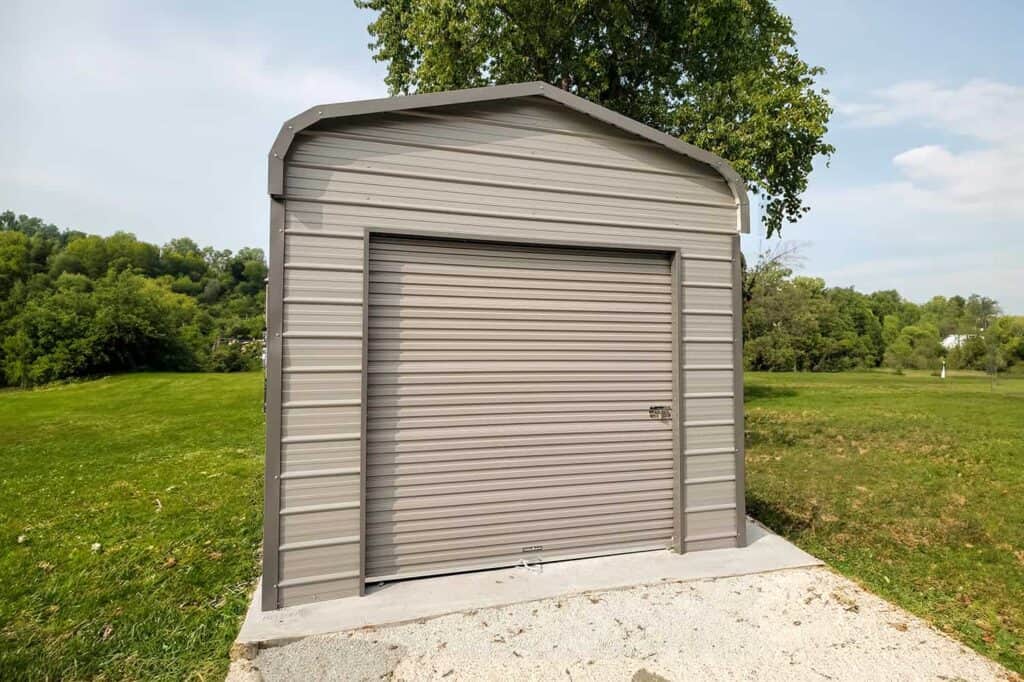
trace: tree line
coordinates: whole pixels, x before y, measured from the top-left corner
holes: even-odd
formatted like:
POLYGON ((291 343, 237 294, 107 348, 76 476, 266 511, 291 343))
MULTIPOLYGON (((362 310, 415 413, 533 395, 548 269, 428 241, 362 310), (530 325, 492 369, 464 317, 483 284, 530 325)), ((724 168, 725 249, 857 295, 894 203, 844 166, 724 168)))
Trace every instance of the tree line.
POLYGON ((38 218, 6 212, 0 214, 0 385, 29 386, 74 377, 144 369, 191 371, 237 371, 260 367, 264 321, 264 295, 267 264, 262 249, 246 248, 236 251, 201 248, 190 238, 177 238, 160 247, 137 239, 133 234, 121 232, 105 237, 61 229, 38 218))
MULTIPOLYGON (((136 370, 237 371, 260 368, 263 348, 266 260, 262 249, 217 250, 180 237, 158 247, 123 231, 104 237, 59 228, 40 219, 7 212, 0 214, 0 385, 29 386, 70 378, 136 370)), ((837 371, 878 367, 936 369, 944 358, 952 369, 1002 370, 1014 364, 1024 367, 1024 318, 1001 316, 997 302, 981 295, 938 297, 917 305, 893 290, 863 294, 851 288, 828 287, 822 279, 793 275, 798 253, 786 244, 743 266, 744 362, 747 369, 778 371, 837 371), (959 344, 947 349, 940 341, 955 334, 959 344)))
POLYGON ((744 266, 744 364, 747 369, 777 371, 835 371, 884 367, 896 369, 938 369, 944 360, 950 369, 970 369, 997 372, 1015 364, 1024 367, 1024 317, 1002 316, 997 301, 981 295, 936 296, 921 305, 904 299, 895 289, 864 294, 850 287, 828 287, 821 278, 794 275, 794 265, 799 259, 798 250, 789 244, 761 254, 754 263, 744 266))

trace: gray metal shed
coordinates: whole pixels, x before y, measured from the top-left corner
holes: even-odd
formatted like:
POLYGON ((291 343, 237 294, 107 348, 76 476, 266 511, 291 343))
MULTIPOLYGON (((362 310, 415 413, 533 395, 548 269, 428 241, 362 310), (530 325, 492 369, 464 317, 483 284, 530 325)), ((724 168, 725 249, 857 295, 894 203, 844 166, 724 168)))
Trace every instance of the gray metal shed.
POLYGON ((270 153, 271 236, 268 305, 267 429, 263 609, 361 594, 365 583, 517 564, 665 548, 685 552, 745 545, 742 404, 739 233, 748 231, 749 211, 744 182, 724 160, 550 85, 528 83, 315 107, 286 122, 270 153))

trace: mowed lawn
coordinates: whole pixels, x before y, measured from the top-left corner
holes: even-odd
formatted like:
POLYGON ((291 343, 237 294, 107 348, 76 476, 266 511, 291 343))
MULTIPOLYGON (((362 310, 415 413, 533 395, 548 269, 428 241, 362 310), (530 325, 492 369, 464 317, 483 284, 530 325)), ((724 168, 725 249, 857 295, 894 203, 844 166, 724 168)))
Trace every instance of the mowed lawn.
POLYGON ((963 642, 1018 672, 1024 672, 1024 378, 1000 379, 994 389, 983 376, 952 376, 944 381, 922 372, 899 377, 880 372, 824 375, 748 373, 746 380, 747 430, 747 511, 865 587, 925 618, 963 642))
POLYGON ((233 375, 137 374, 29 391, 0 391, 0 672, 0 679, 224 679, 228 653, 258 573, 262 488, 262 375, 250 373, 233 375))
MULTIPOLYGON (((220 679, 259 567, 262 455, 261 375, 138 374, 30 391, 0 391, 0 679, 220 679)), ((872 590, 922 616, 1010 668, 1024 670, 1024 379, 1002 380, 993 392, 983 377, 953 377, 943 382, 922 373, 900 377, 880 372, 824 375, 747 374, 748 500, 751 513, 872 590)))

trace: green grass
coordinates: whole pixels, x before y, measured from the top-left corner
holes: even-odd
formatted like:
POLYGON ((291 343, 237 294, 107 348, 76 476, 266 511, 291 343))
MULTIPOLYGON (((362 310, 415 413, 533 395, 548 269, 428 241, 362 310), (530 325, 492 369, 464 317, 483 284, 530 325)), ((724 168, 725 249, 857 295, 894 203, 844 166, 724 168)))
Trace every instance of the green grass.
POLYGON ((137 374, 29 391, 0 391, 0 679, 222 679, 228 664, 227 655, 258 572, 261 511, 262 442, 261 375, 255 374, 216 375, 137 374))
MULTIPOLYGON (((219 679, 226 672, 228 652, 259 569, 262 451, 261 377, 257 375, 137 374, 31 391, 0 391, 0 679, 219 679)), ((748 505, 755 516, 868 588, 918 614, 1014 670, 1024 671, 1024 377, 1002 380, 993 391, 984 377, 954 376, 944 382, 920 373, 903 377, 877 372, 823 375, 747 374, 748 505)))
POLYGON ((923 373, 904 376, 873 372, 825 375, 752 373, 747 375, 747 499, 750 513, 863 586, 923 617, 980 652, 1019 672, 1024 672, 1024 377, 1001 380, 994 388, 981 376, 954 376, 944 381, 923 373))

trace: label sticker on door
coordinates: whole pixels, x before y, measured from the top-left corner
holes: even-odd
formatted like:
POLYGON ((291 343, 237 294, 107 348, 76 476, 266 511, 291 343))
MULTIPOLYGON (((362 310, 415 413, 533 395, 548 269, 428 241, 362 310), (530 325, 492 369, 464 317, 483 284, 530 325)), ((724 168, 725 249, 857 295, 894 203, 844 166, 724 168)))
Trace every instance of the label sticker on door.
POLYGON ((543 550, 543 545, 534 545, 532 546, 526 546, 522 548, 522 552, 538 552, 543 550))

